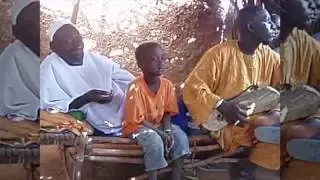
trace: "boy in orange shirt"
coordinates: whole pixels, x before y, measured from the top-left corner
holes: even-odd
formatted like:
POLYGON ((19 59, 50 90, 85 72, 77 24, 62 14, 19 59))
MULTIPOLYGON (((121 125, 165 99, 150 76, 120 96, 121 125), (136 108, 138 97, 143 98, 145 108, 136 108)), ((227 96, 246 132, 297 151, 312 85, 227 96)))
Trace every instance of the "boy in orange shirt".
POLYGON ((128 137, 136 140, 138 144, 142 146, 144 152, 145 170, 148 174, 149 180, 156 180, 158 170, 167 166, 168 164, 165 158, 165 153, 171 157, 172 163, 172 180, 180 180, 183 164, 183 159, 187 156, 191 154, 189 147, 188 139, 185 133, 177 126, 171 124, 171 116, 172 116, 178 113, 177 101, 172 83, 168 80, 161 77, 162 72, 166 58, 164 50, 159 44, 152 42, 148 42, 140 45, 136 50, 135 54, 139 68, 143 71, 143 75, 135 79, 129 86, 126 99, 122 134, 124 137, 128 137))

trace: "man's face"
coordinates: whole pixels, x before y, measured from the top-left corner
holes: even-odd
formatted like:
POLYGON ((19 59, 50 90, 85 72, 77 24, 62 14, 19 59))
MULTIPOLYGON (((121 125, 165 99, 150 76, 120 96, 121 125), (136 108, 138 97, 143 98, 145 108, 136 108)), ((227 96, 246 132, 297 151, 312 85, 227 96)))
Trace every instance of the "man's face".
POLYGON ((284 13, 288 14, 287 15, 295 25, 305 27, 315 21, 319 18, 320 10, 320 0, 286 0, 283 4, 284 13))
POLYGON ((254 17, 250 25, 252 27, 248 30, 250 30, 256 38, 258 40, 265 44, 267 44, 269 43, 278 37, 279 33, 279 31, 274 23, 271 18, 270 14, 266 10, 262 10, 254 17))
POLYGON ((53 42, 51 43, 51 47, 53 51, 59 55, 62 59, 70 65, 75 66, 82 65, 83 63, 84 49, 83 51, 84 45, 82 37, 77 29, 71 25, 66 25, 62 26, 55 34, 53 38, 53 42))
POLYGON ((15 36, 34 52, 39 55, 40 53, 40 22, 39 24, 40 18, 40 5, 38 2, 34 2, 25 7, 20 13, 17 18, 17 22, 15 26, 14 27, 14 32, 15 36))

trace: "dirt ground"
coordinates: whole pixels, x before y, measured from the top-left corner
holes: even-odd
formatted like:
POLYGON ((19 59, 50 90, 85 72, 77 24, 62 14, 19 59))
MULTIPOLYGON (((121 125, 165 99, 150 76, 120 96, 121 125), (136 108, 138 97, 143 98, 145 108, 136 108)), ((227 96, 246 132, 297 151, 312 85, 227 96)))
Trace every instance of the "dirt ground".
MULTIPOLYGON (((41 168, 40 166, 41 179, 46 180, 66 180, 66 176, 61 159, 59 150, 57 146, 42 146, 41 149, 41 168)), ((298 161, 294 161, 290 166, 290 171, 285 171, 282 175, 284 176, 280 179, 289 180, 318 180, 320 177, 319 169, 320 165, 298 161)), ((124 169, 117 165, 108 169, 108 167, 104 164, 97 164, 93 167, 88 164, 85 167, 87 176, 95 175, 95 179, 108 180, 103 178, 103 174, 113 174, 126 172, 124 169)), ((0 165, 0 180, 25 180, 25 172, 21 165, 0 165)), ((260 170, 257 174, 257 180, 277 180, 280 178, 276 178, 271 173, 271 175, 265 172, 260 170)), ((87 180, 91 180, 91 176, 85 179, 87 180)), ((109 180, 114 180, 113 178, 109 180)))

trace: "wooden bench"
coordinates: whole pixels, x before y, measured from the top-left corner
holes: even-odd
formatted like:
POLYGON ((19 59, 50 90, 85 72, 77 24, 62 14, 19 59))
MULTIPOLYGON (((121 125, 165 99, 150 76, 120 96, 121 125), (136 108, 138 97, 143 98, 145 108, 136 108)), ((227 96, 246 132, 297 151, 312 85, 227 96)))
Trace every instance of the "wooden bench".
MULTIPOLYGON (((57 144, 60 148, 65 171, 69 180, 82 180, 83 164, 87 161, 92 162, 115 163, 126 165, 132 165, 143 166, 144 162, 142 148, 133 141, 127 138, 111 137, 102 137, 92 136, 86 132, 82 132, 79 137, 70 131, 65 131, 61 132, 57 131, 47 132, 42 131, 40 134, 40 141, 42 145, 51 144, 57 144), (71 159, 72 169, 69 165, 68 159, 71 159)), ((190 147, 192 154, 191 158, 185 160, 185 164, 184 168, 193 168, 203 166, 210 163, 229 162, 237 162, 237 159, 231 159, 227 157, 240 153, 236 151, 232 153, 223 153, 219 145, 210 137, 206 135, 189 137, 190 147), (201 154, 205 157, 198 158, 201 154)), ((146 173, 141 175, 135 177, 131 177, 131 179, 147 179, 146 173)), ((171 168, 166 168, 159 171, 159 174, 165 174, 170 172, 171 168)))

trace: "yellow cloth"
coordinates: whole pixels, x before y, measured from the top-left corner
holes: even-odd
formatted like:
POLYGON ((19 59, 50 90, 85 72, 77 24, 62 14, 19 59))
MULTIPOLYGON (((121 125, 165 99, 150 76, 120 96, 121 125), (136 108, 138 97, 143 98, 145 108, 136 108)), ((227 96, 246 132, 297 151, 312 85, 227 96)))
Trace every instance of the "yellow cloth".
POLYGON ((209 115, 214 108, 218 100, 222 99, 228 99, 236 96, 252 85, 264 86, 271 85, 276 85, 280 83, 280 58, 278 54, 268 47, 263 45, 260 45, 253 55, 249 56, 241 52, 238 45, 238 41, 232 40, 219 45, 215 46, 207 51, 193 70, 186 80, 183 90, 183 99, 193 119, 198 126, 208 119, 209 115))
POLYGON ((292 32, 288 37, 285 43, 280 45, 281 49, 280 51, 281 61, 281 68, 283 73, 282 82, 287 83, 294 85, 308 84, 309 85, 320 88, 320 73, 319 69, 320 65, 320 43, 309 35, 305 31, 294 28, 292 32))
MULTIPOLYGON (((251 85, 266 86, 270 85, 275 86, 280 84, 280 58, 278 54, 267 46, 260 45, 253 55, 247 55, 241 52, 238 45, 238 41, 232 40, 216 46, 208 50, 186 80, 183 91, 183 99, 193 119, 198 126, 208 119, 209 115, 213 110, 218 100, 223 99, 229 99, 238 95, 251 85)), ((217 138, 218 143, 223 145, 224 151, 233 151, 240 146, 253 146, 255 139, 253 131, 255 117, 250 118, 251 125, 247 124, 244 128, 232 126, 225 127, 222 131, 222 135, 217 138)), ((257 149, 253 149, 253 155, 250 159, 253 163, 262 162, 257 164, 270 169, 279 169, 279 158, 272 158, 269 160, 261 161, 264 157, 258 157, 257 154, 265 154, 265 158, 269 154, 279 153, 281 147, 272 145, 264 145, 263 152, 261 148, 257 149)))
MULTIPOLYGON (((288 37, 285 43, 281 45, 281 52, 280 50, 281 57, 282 83, 288 83, 294 85, 298 85, 305 84, 313 86, 319 90, 320 88, 320 43, 304 31, 294 28, 288 37)), ((305 123, 298 120, 288 123, 281 125, 281 157, 283 161, 286 159, 287 155, 286 147, 287 141, 297 136, 295 132, 302 129, 308 129, 306 124, 302 124, 305 123)), ((303 135, 306 138, 310 138, 313 136, 312 131, 309 131, 304 134, 300 134, 300 139, 303 135)), ((320 117, 320 108, 319 111, 310 117, 308 118, 320 117)), ((294 171, 289 165, 288 171, 294 171)), ((299 178, 306 177, 304 176, 299 176, 299 178)))
MULTIPOLYGON (((320 70, 319 72, 320 64, 320 43, 305 31, 294 28, 290 35, 288 37, 285 43, 281 45, 281 52, 280 50, 281 58, 281 69, 283 73, 282 76, 282 83, 288 83, 293 85, 297 85, 306 84, 312 86, 320 90, 320 70)), ((320 113, 317 113, 311 117, 320 117, 320 113)))
POLYGON ((11 144, 18 143, 23 143, 21 144, 32 142, 38 142, 39 138, 39 123, 37 122, 26 120, 18 122, 13 121, 3 117, 0 117, 0 144, 3 142, 11 144))

